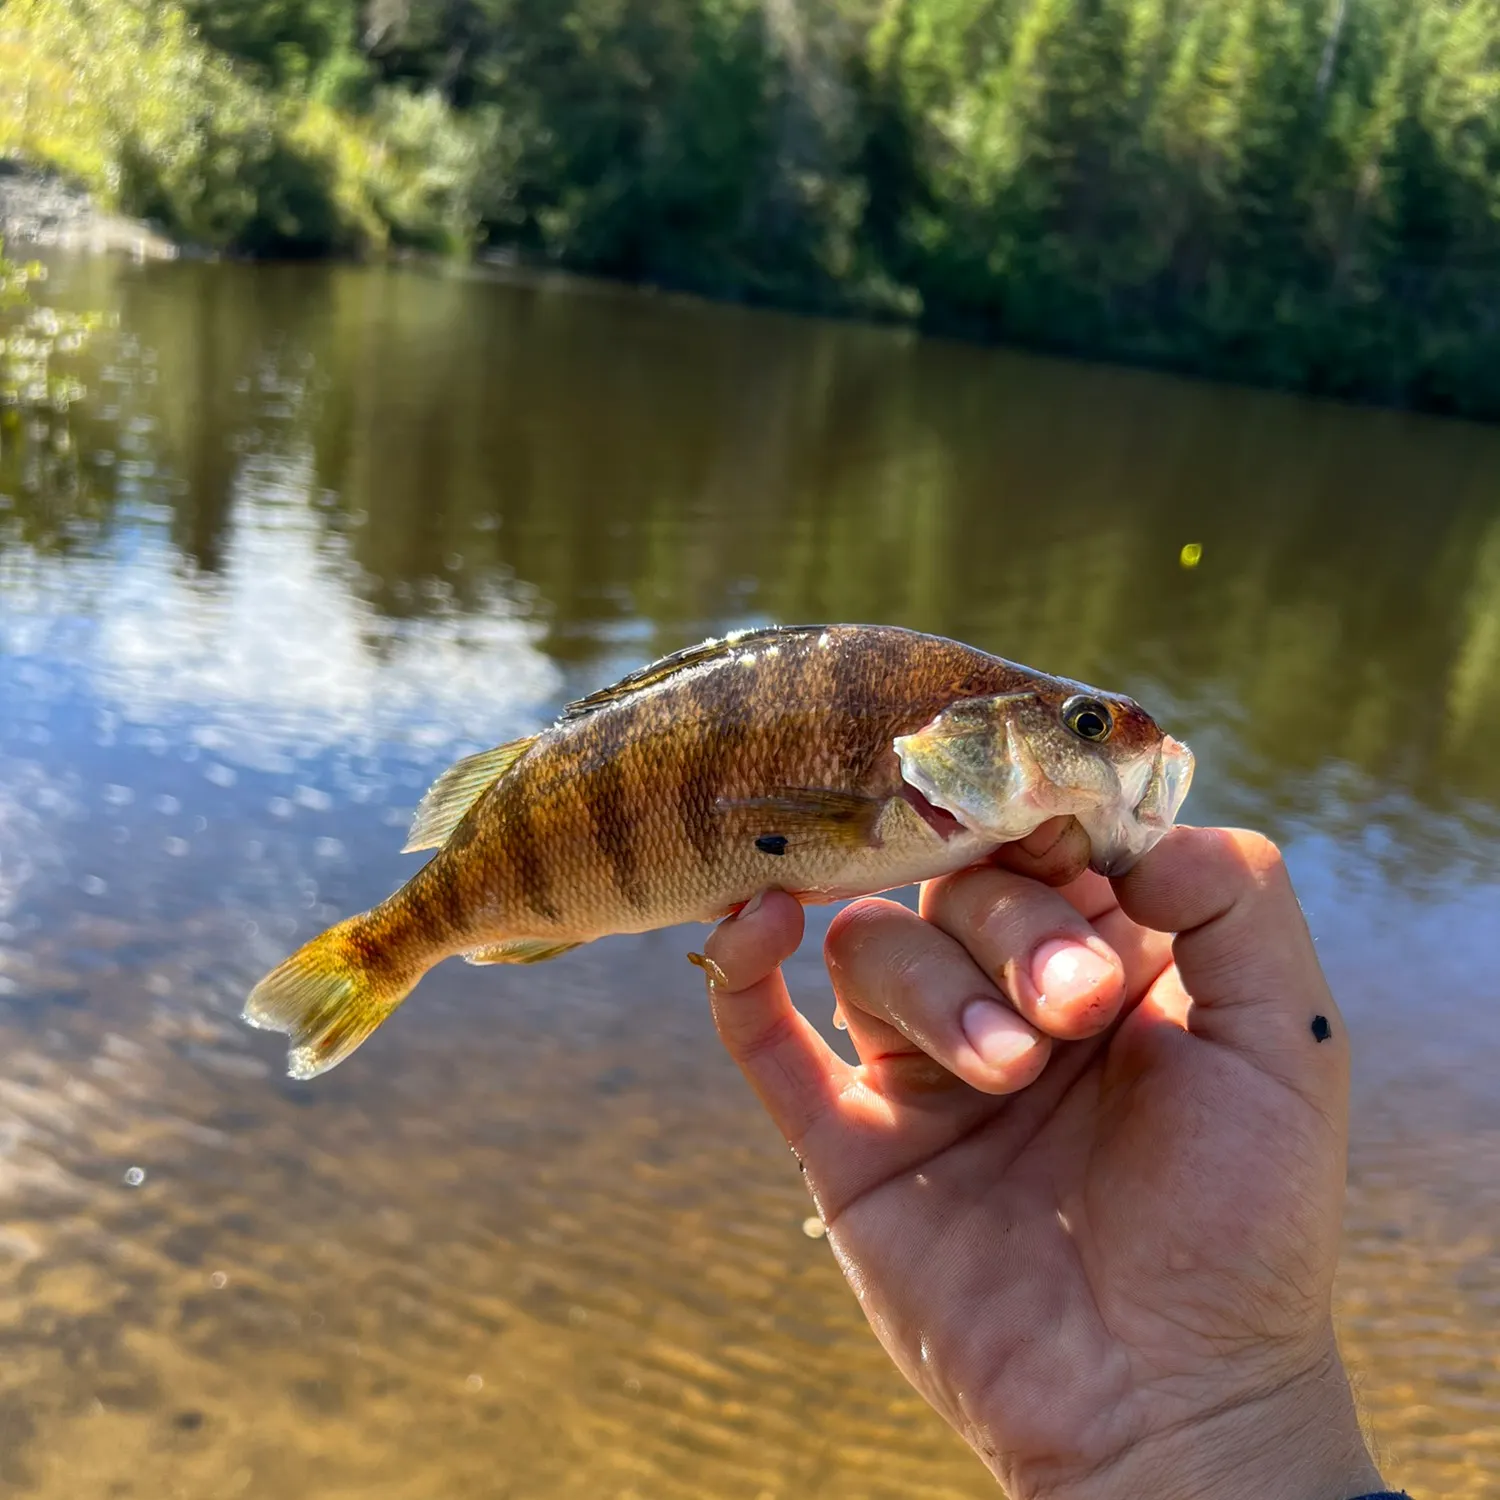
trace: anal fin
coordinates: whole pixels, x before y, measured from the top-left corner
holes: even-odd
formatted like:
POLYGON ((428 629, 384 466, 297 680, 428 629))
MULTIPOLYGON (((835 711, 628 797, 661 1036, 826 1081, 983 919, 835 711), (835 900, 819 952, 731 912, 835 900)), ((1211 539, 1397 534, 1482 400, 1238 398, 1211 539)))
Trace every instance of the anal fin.
POLYGON ((485 791, 496 782, 531 748, 538 736, 530 736, 460 760, 438 777, 425 794, 416 813, 402 853, 441 847, 485 791))
POLYGON ((542 962, 564 954, 582 945, 576 941, 559 942, 547 939, 522 938, 510 940, 476 949, 464 955, 467 962, 478 965, 501 964, 526 964, 542 962))

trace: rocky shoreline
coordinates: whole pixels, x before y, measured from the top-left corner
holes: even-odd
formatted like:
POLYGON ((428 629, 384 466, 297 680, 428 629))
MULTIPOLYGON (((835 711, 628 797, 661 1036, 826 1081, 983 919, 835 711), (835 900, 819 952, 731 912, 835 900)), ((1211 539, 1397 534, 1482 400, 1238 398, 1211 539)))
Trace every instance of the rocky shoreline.
POLYGON ((177 258, 182 249, 148 223, 101 210, 88 192, 52 174, 11 160, 0 160, 0 238, 9 246, 29 245, 101 253, 125 253, 138 260, 177 258))

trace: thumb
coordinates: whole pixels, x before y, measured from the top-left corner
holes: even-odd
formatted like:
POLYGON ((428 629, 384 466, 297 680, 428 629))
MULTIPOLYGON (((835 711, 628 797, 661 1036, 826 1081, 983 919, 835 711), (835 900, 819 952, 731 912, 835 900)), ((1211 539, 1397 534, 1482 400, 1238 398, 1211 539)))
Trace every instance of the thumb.
POLYGON ((1188 1025, 1192 1034, 1233 1048, 1300 1092, 1327 1101, 1329 1088, 1347 1087, 1348 1050, 1343 1026, 1281 856, 1276 846, 1259 834, 1240 830, 1178 827, 1115 886, 1121 907, 1130 918, 1148 928, 1176 934, 1172 951, 1181 981, 1193 1002, 1188 1025))

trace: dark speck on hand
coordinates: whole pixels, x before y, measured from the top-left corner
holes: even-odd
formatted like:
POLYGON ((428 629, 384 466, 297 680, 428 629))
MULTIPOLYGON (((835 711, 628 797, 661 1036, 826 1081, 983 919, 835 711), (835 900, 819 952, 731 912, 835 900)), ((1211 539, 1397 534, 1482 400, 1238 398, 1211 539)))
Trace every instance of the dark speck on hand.
POLYGON ((768 834, 757 837, 755 841, 757 849, 764 853, 774 856, 783 856, 786 852, 788 841, 786 835, 774 834, 768 834))
POLYGON ((1319 1043, 1329 1040, 1332 1034, 1330 1023, 1324 1015, 1317 1015, 1312 1019, 1311 1030, 1315 1040, 1319 1043))

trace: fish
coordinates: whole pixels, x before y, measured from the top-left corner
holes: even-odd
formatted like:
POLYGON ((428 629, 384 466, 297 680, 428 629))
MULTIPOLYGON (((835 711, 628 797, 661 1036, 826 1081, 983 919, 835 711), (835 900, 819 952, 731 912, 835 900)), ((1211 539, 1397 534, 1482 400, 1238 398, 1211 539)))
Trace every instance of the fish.
POLYGON ((418 806, 404 852, 437 851, 393 896, 316 936, 254 986, 243 1009, 246 1023, 288 1036, 288 1074, 307 1080, 341 1063, 389 1017, 434 964, 457 955, 477 965, 540 963, 603 937, 723 919, 772 886, 806 903, 828 903, 907 886, 973 865, 1057 815, 1075 816, 1089 836, 1093 869, 1122 875, 1171 828, 1192 780, 1194 756, 1131 698, 1031 669, 954 640, 890 625, 828 625, 753 628, 672 653, 569 705, 548 729, 458 761, 435 781, 418 806))

